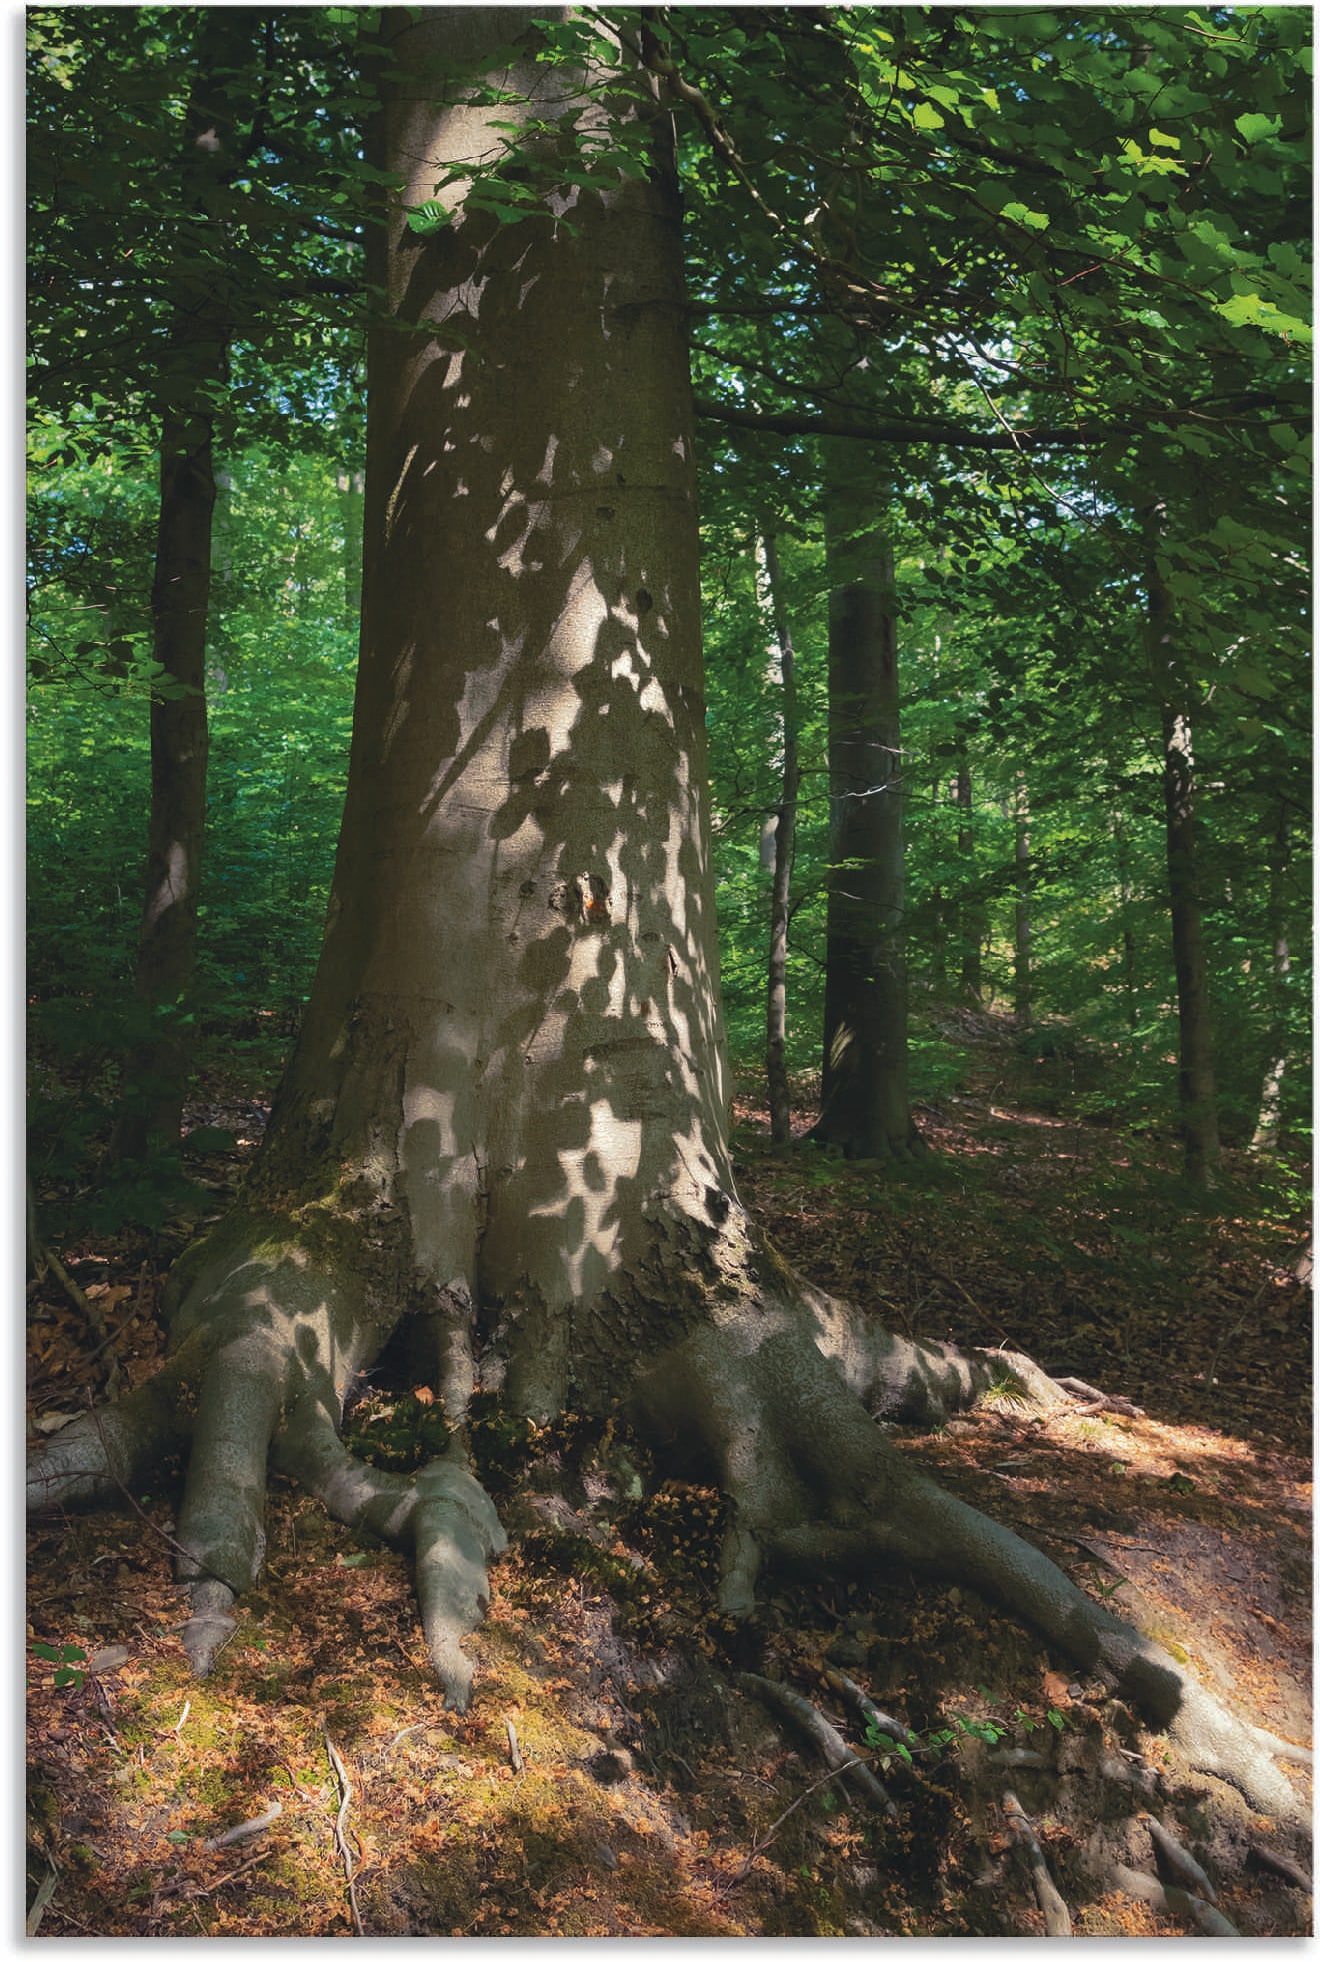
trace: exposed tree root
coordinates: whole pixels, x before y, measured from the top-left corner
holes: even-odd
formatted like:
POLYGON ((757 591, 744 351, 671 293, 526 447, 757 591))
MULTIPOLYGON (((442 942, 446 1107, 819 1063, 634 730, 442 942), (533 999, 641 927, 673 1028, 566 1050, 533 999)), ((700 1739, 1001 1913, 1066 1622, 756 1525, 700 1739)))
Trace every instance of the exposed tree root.
POLYGON ((1213 1905, 1175 1885, 1167 1885, 1154 1877, 1117 1863, 1112 1870, 1112 1883, 1134 1898, 1188 1922, 1202 1935, 1214 1937, 1239 1937, 1239 1930, 1213 1905))
POLYGON ((1044 1919, 1046 1936, 1053 1938, 1068 1937, 1073 1933, 1070 1913, 1050 1874, 1043 1850, 1020 1803, 1012 1792, 1005 1792, 1002 1801, 1002 1809, 1010 1831, 1027 1865, 1044 1919))
POLYGON ((886 1816, 892 1819, 898 1816, 897 1808, 882 1785, 857 1753, 809 1700, 782 1684, 749 1672, 743 1672, 738 1678, 740 1685, 752 1691, 778 1716, 784 1719, 817 1750, 832 1770, 847 1771, 851 1779, 886 1816))
MULTIPOLYGON (((616 1351, 578 1368, 602 1413, 622 1415, 648 1435, 671 1470, 718 1480, 733 1506, 722 1555, 720 1603, 728 1613, 750 1613, 763 1565, 814 1575, 904 1563, 970 1584, 1039 1632, 1059 1655, 1108 1682, 1157 1730, 1167 1730, 1193 1767, 1229 1782, 1258 1810, 1299 1822, 1303 1808, 1272 1757, 1300 1752, 1234 1717, 1164 1650, 1081 1592, 1036 1548, 931 1483, 887 1440, 884 1425, 903 1414, 934 1422, 1009 1373, 1025 1395, 1051 1406, 1064 1394, 1026 1357, 899 1340, 792 1275, 734 1205, 694 1243, 690 1222, 660 1224, 653 1263, 635 1272, 633 1296, 605 1297, 577 1324, 597 1350, 609 1339, 616 1351), (636 1341, 639 1312, 679 1339, 636 1341)), ((347 1384, 378 1353, 398 1313, 397 1269, 389 1305, 374 1301, 348 1246, 327 1260, 324 1230, 314 1259, 286 1225, 254 1251, 252 1221, 233 1220, 185 1266, 174 1353, 156 1379, 116 1405, 67 1424, 32 1462, 29 1501, 38 1510, 115 1498, 166 1452, 192 1442, 178 1533, 180 1577, 193 1591, 184 1644, 202 1674, 232 1630, 234 1598, 253 1584, 263 1556, 267 1463, 306 1485, 335 1518, 412 1552, 425 1638, 449 1706, 466 1708, 473 1672, 460 1644, 484 1611, 488 1564, 506 1545, 493 1503, 471 1473, 460 1442, 410 1477, 373 1469, 355 1458, 337 1436, 347 1384)))

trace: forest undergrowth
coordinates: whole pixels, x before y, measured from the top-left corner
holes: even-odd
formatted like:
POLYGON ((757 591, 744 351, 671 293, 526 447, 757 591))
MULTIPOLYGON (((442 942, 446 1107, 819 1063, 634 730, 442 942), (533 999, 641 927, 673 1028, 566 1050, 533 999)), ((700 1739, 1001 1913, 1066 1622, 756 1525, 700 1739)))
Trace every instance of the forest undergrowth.
MULTIPOLYGON (((171 1575, 172 1487, 164 1477, 110 1514, 37 1521, 29 1545, 29 1925, 44 1935, 1040 1935, 1045 1931, 1023 1818, 1081 1934, 1141 1936, 1192 1932, 1149 1883, 1180 1878, 1176 1847, 1191 1855, 1240 1934, 1294 1936, 1309 1927, 1309 1888, 1273 1823, 1176 1761, 1099 1682, 1073 1680, 1018 1627, 959 1589, 895 1572, 814 1590, 771 1591, 750 1626, 721 1619, 711 1589, 722 1502, 712 1490, 647 1482, 645 1460, 567 1423, 530 1436, 478 1400, 472 1433, 480 1468, 514 1533, 473 1648, 478 1682, 468 1716, 445 1713, 428 1669, 404 1559, 335 1524, 291 1482, 273 1479, 266 1569, 210 1679, 192 1680, 174 1632, 184 1615, 171 1575), (792 1689, 866 1758, 890 1805, 832 1770, 767 1683, 792 1689), (903 1742, 861 1714, 857 1691, 907 1731, 903 1742), (1146 1899, 1115 1884, 1117 1869, 1147 1877, 1146 1899)), ((1018 1042, 1007 1020, 947 1009, 945 1033, 966 1059, 958 1082, 916 1113, 932 1152, 902 1172, 771 1147, 760 1090, 749 1078, 736 1099, 734 1143, 743 1198, 803 1272, 910 1334, 1019 1349, 1096 1392, 1043 1419, 1002 1391, 936 1432, 898 1440, 950 1488, 1040 1545, 1088 1591, 1138 1622, 1249 1718, 1300 1744, 1310 1741, 1310 1316, 1297 1167, 1231 1154, 1220 1191, 1197 1199, 1177 1176, 1173 1137, 1077 1119, 1070 1060, 1018 1042)), ((182 1244, 224 1207, 260 1137, 266 1086, 234 1068, 211 1070, 194 1107, 193 1205, 157 1230, 58 1236, 64 1192, 39 1189, 43 1225, 85 1310, 52 1267, 29 1285, 29 1429, 47 1433, 90 1401, 133 1387, 159 1366, 163 1279, 182 1244)), ((432 1387, 379 1375, 366 1385, 352 1420, 360 1451, 405 1468, 436 1420, 432 1387)))

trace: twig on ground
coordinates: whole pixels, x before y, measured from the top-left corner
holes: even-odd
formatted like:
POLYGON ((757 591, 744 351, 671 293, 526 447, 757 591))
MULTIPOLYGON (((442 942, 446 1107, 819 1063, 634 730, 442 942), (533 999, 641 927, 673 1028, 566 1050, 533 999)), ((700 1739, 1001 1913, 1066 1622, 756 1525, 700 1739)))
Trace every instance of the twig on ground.
POLYGON ((268 1847, 263 1849, 239 1866, 223 1874, 213 1881, 205 1885, 193 1887, 187 1890, 189 1897, 207 1894, 233 1882, 257 1866, 268 1857, 273 1849, 268 1847))
POLYGON ((348 1897, 354 1933, 361 1938, 364 1932, 357 1901, 353 1859, 343 1829, 353 1794, 353 1789, 343 1761, 328 1733, 328 1729, 322 1727, 330 1764, 339 1782, 341 1797, 334 1828, 337 1847, 345 1869, 348 1897))
POLYGON ((51 1900, 59 1880, 59 1871, 52 1862, 49 1872, 43 1877, 25 1921, 25 1936, 29 1938, 34 1937, 37 1933, 46 1908, 51 1900))
POLYGON ((97 1335, 105 1337, 105 1322, 79 1285, 72 1277, 57 1253, 42 1239, 37 1222, 35 1191, 30 1178, 27 1183, 27 1228, 30 1259, 35 1277, 39 1282, 48 1271, 55 1276, 70 1301, 97 1335))
POLYGON ((518 1743, 515 1726, 512 1718, 506 1718, 506 1725, 510 1763, 515 1776, 523 1774, 524 1766, 518 1743))
POLYGON ((204 1851, 216 1851, 244 1841, 268 1829, 281 1816, 283 1809, 280 1800, 273 1800, 263 1813, 249 1820, 241 1822, 222 1834, 203 1842, 204 1851))
POLYGON ((1072 1936, 1072 1928, 1069 1910, 1052 1879, 1041 1847, 1023 1809, 1013 1793, 1005 1792, 1000 1804, 1013 1839, 1026 1859, 1044 1919, 1046 1936, 1054 1938, 1072 1936))
POLYGON ((727 1880, 717 1883, 717 1892, 722 1899, 745 1879, 752 1870, 755 1860, 768 1849, 780 1829, 798 1808, 817 1791, 845 1774, 852 1767, 841 1764, 816 1778, 773 1822, 767 1830, 751 1847, 741 1868, 727 1880))
POLYGON ((883 1786, 860 1757, 810 1701, 784 1685, 749 1672, 742 1672, 737 1679, 742 1686, 750 1689, 790 1722, 813 1743, 832 1769, 851 1772, 855 1781, 890 1818, 898 1817, 897 1809, 883 1786))
POLYGON ((1056 1386, 1096 1409, 1111 1410, 1117 1413, 1139 1418, 1145 1415, 1144 1409, 1124 1398, 1103 1392, 1075 1377, 1069 1376, 1052 1378, 1056 1386))
POLYGON ((386 1746, 381 1754, 380 1762, 386 1762, 403 1739, 414 1732, 425 1727, 425 1720, 404 1727, 397 1732, 386 1746))

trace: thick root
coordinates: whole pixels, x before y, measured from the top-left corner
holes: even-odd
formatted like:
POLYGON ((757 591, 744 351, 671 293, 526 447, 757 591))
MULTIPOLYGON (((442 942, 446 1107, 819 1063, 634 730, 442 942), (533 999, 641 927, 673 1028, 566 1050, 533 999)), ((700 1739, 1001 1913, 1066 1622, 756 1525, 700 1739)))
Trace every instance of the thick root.
POLYGON ((671 1438, 682 1422, 700 1433, 737 1511, 726 1547, 724 1606, 744 1612, 758 1559, 816 1575, 893 1560, 955 1578, 999 1602, 1080 1668, 1107 1680, 1155 1730, 1168 1731, 1192 1767, 1232 1784, 1256 1810, 1300 1825, 1307 1817, 1303 1805, 1249 1724, 1232 1715, 1163 1649, 1085 1595, 1038 1549, 933 1484, 902 1457, 839 1382, 838 1356, 802 1341, 789 1315, 738 1312, 695 1332, 637 1381, 643 1409, 657 1419, 661 1438, 671 1438))
POLYGON ((472 1665, 461 1649, 461 1639, 478 1625, 489 1599, 488 1564, 508 1544, 492 1502, 465 1464, 453 1456, 438 1460, 410 1477, 376 1470, 355 1459, 339 1439, 328 1410, 311 1400, 296 1408, 275 1446, 276 1465, 305 1484, 341 1523, 371 1531, 392 1544, 412 1547, 423 1632, 449 1709, 465 1710, 471 1695, 472 1665))
POLYGON ((112 1503, 130 1493, 158 1464, 187 1443, 192 1427, 187 1411, 189 1389, 198 1369, 197 1347, 181 1352, 146 1384, 117 1403, 86 1412, 62 1428, 29 1456, 26 1479, 26 1508, 33 1514, 112 1503))
POLYGON ((180 1638, 195 1676, 202 1678, 208 1675, 215 1658, 231 1637, 237 1625, 236 1619, 229 1611, 234 1601, 234 1593, 222 1580, 205 1580, 194 1583, 191 1590, 191 1616, 180 1632, 180 1638))
POLYGON ((507 1544, 491 1500, 464 1467, 440 1460, 417 1475, 419 1501, 413 1523, 415 1577, 427 1647, 445 1692, 445 1707, 464 1712, 470 1697, 473 1667, 460 1648, 461 1637, 477 1625, 489 1601, 488 1561, 507 1544))

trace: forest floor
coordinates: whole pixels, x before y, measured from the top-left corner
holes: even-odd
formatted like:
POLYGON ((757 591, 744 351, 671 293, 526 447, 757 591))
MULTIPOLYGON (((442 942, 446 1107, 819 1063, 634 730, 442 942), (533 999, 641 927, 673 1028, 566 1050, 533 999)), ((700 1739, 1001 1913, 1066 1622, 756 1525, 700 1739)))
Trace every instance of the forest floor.
MULTIPOLYGON (((479 1670, 470 1714, 445 1714, 428 1671, 404 1560, 332 1523, 291 1482, 273 1480, 266 1568, 209 1680, 190 1678, 174 1632, 184 1616, 170 1573, 173 1488, 166 1476, 114 1514, 43 1520, 29 1536, 29 1906, 41 1936, 621 1936, 1041 1935, 1045 1926, 1003 1804, 1017 1794, 1080 1934, 1181 1935, 1187 1926, 1112 1886, 1111 1863, 1157 1872, 1148 1814, 1190 1848, 1217 1884, 1219 1907, 1246 1937, 1307 1931, 1310 1891, 1270 1862, 1299 1856, 1281 1827, 1182 1765, 1095 1681, 1074 1681, 1023 1631, 962 1590, 887 1572, 871 1583, 771 1595, 749 1629, 715 1614, 708 1585, 719 1521, 716 1495, 672 1484, 630 1503, 567 1499, 501 1449, 492 1425, 484 1470, 524 1530, 494 1573, 490 1615, 470 1642, 479 1670), (747 1670, 792 1686, 861 1746, 840 1679, 850 1677, 919 1738, 911 1757, 870 1755, 898 1809, 892 1819, 834 1777, 739 1674, 747 1670)), ((1088 1591, 1140 1623, 1250 1720, 1300 1743, 1310 1736, 1310 1300, 1296 1273, 1304 1232, 1294 1198, 1242 1158, 1219 1196, 1194 1202, 1176 1175, 1174 1144, 1072 1119, 1067 1063, 1025 1059, 1003 1021, 947 1011, 967 1064, 959 1088, 917 1114, 933 1154, 905 1170, 846 1165, 801 1146, 773 1149, 754 1089, 737 1100, 735 1138, 741 1192, 791 1262, 910 1334, 1024 1348, 1046 1367, 1141 1407, 1140 1416, 1078 1402, 1045 1419, 1001 1394, 935 1432, 895 1440, 960 1495, 1040 1544, 1088 1591)), ((88 1236, 60 1251, 103 1326, 90 1331, 52 1275, 29 1287, 29 1424, 38 1432, 158 1366, 163 1276, 196 1219, 147 1235, 88 1236)), ((218 1212, 260 1134, 261 1097, 218 1075, 194 1121, 235 1130, 240 1148, 206 1162, 218 1212)), ((428 1386, 380 1383, 364 1411, 384 1424, 425 1415, 428 1386)), ((563 1434, 542 1452, 573 1457, 563 1434)))

